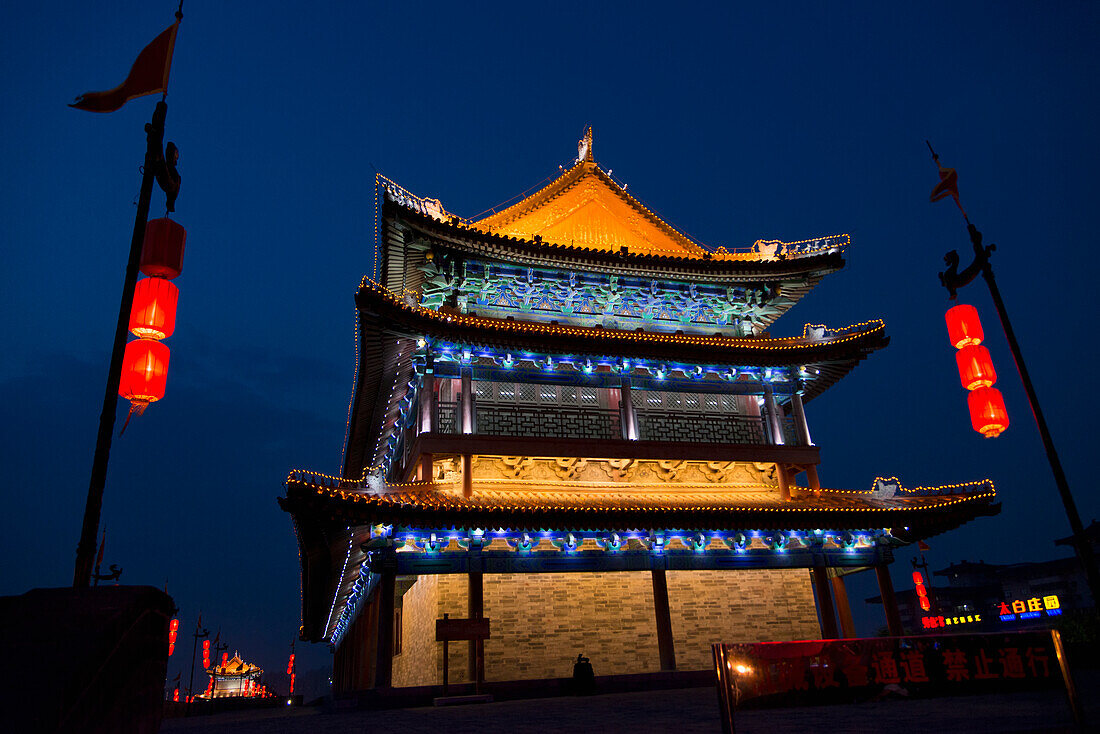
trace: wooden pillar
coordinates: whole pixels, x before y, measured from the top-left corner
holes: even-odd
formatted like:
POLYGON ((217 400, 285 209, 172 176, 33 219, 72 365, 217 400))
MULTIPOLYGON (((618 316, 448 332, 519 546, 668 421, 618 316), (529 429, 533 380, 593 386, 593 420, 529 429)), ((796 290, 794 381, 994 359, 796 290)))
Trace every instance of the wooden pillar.
MULTIPOLYGON (((472 619, 479 619, 484 617, 484 603, 483 572, 470 572, 468 576, 468 617, 472 619)), ((479 693, 484 677, 484 640, 469 640, 468 669, 468 678, 474 682, 479 693)))
POLYGON ((377 625, 377 640, 374 688, 388 688, 392 686, 392 675, 395 611, 396 572, 397 568, 396 558, 391 548, 386 550, 380 562, 380 580, 376 590, 378 610, 377 625))
POLYGON ((875 566, 876 574, 887 621, 887 626, 891 636, 900 636, 904 634, 903 629, 888 565, 884 563, 875 566))
POLYGON ((814 566, 811 571, 817 602, 823 639, 837 639, 839 635, 830 590, 830 584, 825 566, 814 566))
POLYGON ((775 399, 774 393, 770 384, 764 383, 764 390, 765 406, 767 414, 767 423, 773 445, 783 445, 785 441, 781 426, 778 405, 775 399))
POLYGON ((464 453, 461 457, 461 469, 463 497, 472 497, 472 483, 473 479, 472 472, 472 455, 464 453))
POLYGON ((343 678, 345 670, 344 663, 347 642, 346 640, 336 647, 333 664, 333 689, 334 694, 340 694, 344 692, 345 688, 343 678))
POLYGON ((839 618, 841 631, 843 638, 852 638, 856 637, 855 629, 849 602, 843 577, 838 575, 834 575, 830 578, 835 599, 837 611, 839 618))
MULTIPOLYGON (((468 366, 462 366, 460 376, 460 410, 461 430, 463 434, 474 434, 474 400, 472 384, 472 368, 468 366)), ((461 458, 463 496, 468 497, 472 496, 472 456, 464 453, 461 458)))
POLYGON ((361 672, 355 687, 358 690, 366 690, 374 685, 378 643, 378 609, 379 605, 377 596, 365 604, 356 622, 359 626, 358 635, 361 641, 357 653, 361 672))
POLYGON ((816 493, 819 493, 821 488, 820 483, 817 465, 811 464, 807 464, 805 469, 810 490, 816 493))
POLYGON ((434 369, 430 357, 422 379, 420 394, 420 433, 428 433, 433 431, 435 427, 436 408, 435 381, 434 369))
POLYGON ((620 417, 622 438, 626 440, 638 440, 638 432, 637 415, 631 397, 631 381, 629 376, 623 375, 620 380, 620 417))
POLYGON ((777 482, 778 481, 781 500, 786 501, 791 500, 790 485, 790 476, 787 470, 783 464, 777 462, 776 467, 777 482))
POLYGON ((470 434, 474 433, 474 403, 472 383, 472 369, 467 366, 461 367, 460 380, 460 409, 461 433, 466 434, 470 434))
POLYGON ((659 651, 660 667, 661 671, 672 671, 676 670, 675 654, 671 623, 666 574, 665 568, 658 569, 651 569, 652 578, 657 637, 659 651))
POLYGON ((809 431, 804 409, 802 397, 800 393, 796 392, 792 396, 792 404, 796 430, 799 441, 799 445, 806 446, 813 445, 809 431))

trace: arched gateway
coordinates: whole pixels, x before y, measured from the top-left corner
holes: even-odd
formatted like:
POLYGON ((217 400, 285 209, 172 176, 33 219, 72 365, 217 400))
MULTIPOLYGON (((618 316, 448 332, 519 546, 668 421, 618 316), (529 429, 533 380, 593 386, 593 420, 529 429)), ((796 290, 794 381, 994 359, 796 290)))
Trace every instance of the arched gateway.
POLYGON ((589 129, 574 164, 533 194, 490 216, 469 221, 447 213, 440 201, 420 198, 378 176, 375 277, 364 279, 357 294, 359 352, 342 479, 300 470, 289 474, 281 504, 293 517, 301 554, 303 639, 335 646, 335 692, 441 683, 443 659, 434 624, 442 618, 490 618, 491 638, 451 645, 451 680, 470 679, 480 645, 488 681, 567 677, 578 653, 589 657, 597 675, 707 669, 712 642, 804 639, 853 634, 842 577, 853 569, 877 568, 892 630, 901 632, 886 571, 893 548, 998 510, 989 482, 911 491, 881 480, 869 491, 822 489, 818 476, 819 448, 812 442, 803 405, 846 375, 860 360, 888 343, 881 320, 835 329, 808 325, 798 337, 771 338, 768 327, 826 275, 842 268, 846 234, 790 243, 759 241, 745 250, 703 247, 654 215, 596 164, 589 129))

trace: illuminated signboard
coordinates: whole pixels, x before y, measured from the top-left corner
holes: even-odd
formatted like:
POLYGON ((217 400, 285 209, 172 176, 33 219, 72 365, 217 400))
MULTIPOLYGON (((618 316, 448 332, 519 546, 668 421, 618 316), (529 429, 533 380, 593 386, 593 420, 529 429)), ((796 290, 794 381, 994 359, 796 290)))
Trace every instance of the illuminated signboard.
POLYGON ((1048 616, 1057 616, 1061 614, 1060 601, 1056 594, 1042 597, 1032 597, 1026 600, 1014 600, 1010 602, 1001 602, 998 609, 999 618, 1002 622, 1040 618, 1044 613, 1048 616))
POLYGON ((950 616, 928 616, 922 617, 923 629, 934 629, 949 626, 956 626, 965 624, 978 623, 982 623, 982 618, 980 614, 974 614, 970 615, 950 616))

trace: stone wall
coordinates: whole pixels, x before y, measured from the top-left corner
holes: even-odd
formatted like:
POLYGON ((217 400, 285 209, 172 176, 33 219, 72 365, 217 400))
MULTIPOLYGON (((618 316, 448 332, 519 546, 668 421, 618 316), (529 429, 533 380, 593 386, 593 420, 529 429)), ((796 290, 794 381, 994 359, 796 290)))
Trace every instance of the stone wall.
MULTIPOLYGON (((486 677, 489 681, 570 676, 578 652, 588 656, 597 675, 655 672, 660 670, 650 572, 588 572, 574 573, 485 574, 484 579, 484 609, 491 622, 491 638, 485 643, 486 677)), ((803 569, 731 571, 669 571, 667 577, 675 651, 678 670, 703 670, 712 666, 710 645, 715 642, 810 639, 820 637, 809 572, 803 569)), ((465 575, 421 576, 403 597, 404 652, 394 660, 395 686, 437 684, 442 682, 442 644, 434 642, 434 620, 447 613, 452 617, 467 617, 468 580, 465 575)), ((467 681, 468 642, 450 644, 450 681, 467 681)))

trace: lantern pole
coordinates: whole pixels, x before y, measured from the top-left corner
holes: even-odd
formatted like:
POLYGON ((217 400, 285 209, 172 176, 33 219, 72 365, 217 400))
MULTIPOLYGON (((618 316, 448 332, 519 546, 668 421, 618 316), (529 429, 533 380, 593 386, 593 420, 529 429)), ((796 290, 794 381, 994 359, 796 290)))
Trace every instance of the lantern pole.
POLYGON ((205 639, 209 637, 209 630, 205 628, 201 628, 201 612, 199 618, 200 622, 196 624, 196 629, 193 635, 194 639, 188 690, 188 697, 185 715, 189 717, 193 698, 193 684, 195 664, 195 659, 197 651, 197 643, 199 639, 205 639))
POLYGON ((129 324, 153 185, 159 167, 163 166, 163 139, 167 105, 163 100, 157 103, 151 122, 145 125, 147 143, 141 185, 124 282, 98 433, 80 539, 78 544, 73 583, 74 588, 88 587, 94 563, 95 542, 99 524, 117 407, 120 378, 129 324))
POLYGON ((975 260, 961 272, 958 272, 959 256, 954 250, 946 254, 944 260, 948 267, 940 276, 941 282, 949 292, 950 299, 955 300, 958 289, 968 284, 980 272, 988 287, 1037 425, 1072 532, 1077 555, 1084 568, 1088 585, 1095 605, 1100 605, 1100 577, 1092 548, 1086 537, 1078 511, 1014 331, 994 276, 989 256, 997 248, 992 244, 983 248, 983 235, 966 217, 968 233, 974 250, 975 260))

